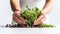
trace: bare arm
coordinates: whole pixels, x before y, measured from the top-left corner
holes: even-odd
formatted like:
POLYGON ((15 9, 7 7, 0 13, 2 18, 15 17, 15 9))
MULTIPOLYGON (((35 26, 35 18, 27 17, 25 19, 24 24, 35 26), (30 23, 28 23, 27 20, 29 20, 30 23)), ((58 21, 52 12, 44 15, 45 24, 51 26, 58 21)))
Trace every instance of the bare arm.
POLYGON ((20 14, 21 14, 20 2, 20 0, 10 0, 11 7, 13 11, 13 20, 19 24, 25 24, 25 20, 23 18, 20 14))
POLYGON ((21 11, 20 4, 20 0, 11 0, 10 3, 11 3, 11 7, 13 11, 17 11, 17 10, 21 11))
POLYGON ((46 0, 46 3, 42 10, 42 13, 47 14, 49 13, 53 6, 54 0, 46 0))
POLYGON ((46 15, 49 13, 53 6, 53 0, 46 0, 46 3, 42 10, 42 13, 37 20, 34 21, 34 25, 42 24, 43 21, 46 20, 46 15))

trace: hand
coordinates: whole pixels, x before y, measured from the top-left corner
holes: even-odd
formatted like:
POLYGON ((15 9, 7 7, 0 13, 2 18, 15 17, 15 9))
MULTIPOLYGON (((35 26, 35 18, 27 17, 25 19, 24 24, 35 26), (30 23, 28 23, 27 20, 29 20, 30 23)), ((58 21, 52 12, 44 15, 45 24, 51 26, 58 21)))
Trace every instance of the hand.
POLYGON ((42 13, 37 20, 35 20, 33 25, 37 25, 42 24, 42 23, 46 18, 45 14, 42 13))
POLYGON ((25 24, 25 20, 23 18, 20 14, 21 14, 20 11, 14 11, 13 16, 13 20, 17 22, 19 24, 25 24))

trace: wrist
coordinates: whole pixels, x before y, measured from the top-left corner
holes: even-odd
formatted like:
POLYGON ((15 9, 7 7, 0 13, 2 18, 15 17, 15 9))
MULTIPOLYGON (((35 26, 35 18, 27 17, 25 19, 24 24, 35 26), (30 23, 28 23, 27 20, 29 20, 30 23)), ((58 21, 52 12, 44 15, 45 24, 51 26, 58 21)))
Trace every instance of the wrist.
POLYGON ((20 13, 21 15, 22 11, 14 11, 14 13, 20 13))
POLYGON ((44 18, 46 15, 45 13, 41 13, 41 14, 38 19, 44 18))
POLYGON ((48 13, 44 10, 42 10, 41 13, 45 15, 48 13))
POLYGON ((42 15, 46 15, 46 13, 42 11, 41 14, 42 15))

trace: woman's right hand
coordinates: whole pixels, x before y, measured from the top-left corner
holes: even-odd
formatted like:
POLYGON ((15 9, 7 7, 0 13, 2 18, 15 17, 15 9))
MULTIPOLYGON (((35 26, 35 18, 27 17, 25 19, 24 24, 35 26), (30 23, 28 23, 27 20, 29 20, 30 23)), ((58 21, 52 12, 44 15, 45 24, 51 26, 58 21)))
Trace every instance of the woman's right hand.
POLYGON ((13 20, 19 24, 25 24, 25 20, 24 19, 20 14, 21 14, 20 11, 14 11, 13 16, 13 20))

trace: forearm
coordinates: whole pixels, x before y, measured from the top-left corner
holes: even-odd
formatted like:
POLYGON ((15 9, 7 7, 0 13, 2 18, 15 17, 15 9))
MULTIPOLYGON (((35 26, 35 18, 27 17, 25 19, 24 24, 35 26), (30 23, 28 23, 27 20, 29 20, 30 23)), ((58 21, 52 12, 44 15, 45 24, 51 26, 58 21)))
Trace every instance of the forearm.
POLYGON ((53 2, 54 4, 53 0, 46 0, 46 3, 42 10, 42 13, 47 14, 49 13, 53 6, 53 2))
POLYGON ((21 11, 20 4, 20 0, 10 0, 11 7, 13 11, 19 11, 17 10, 21 11))

